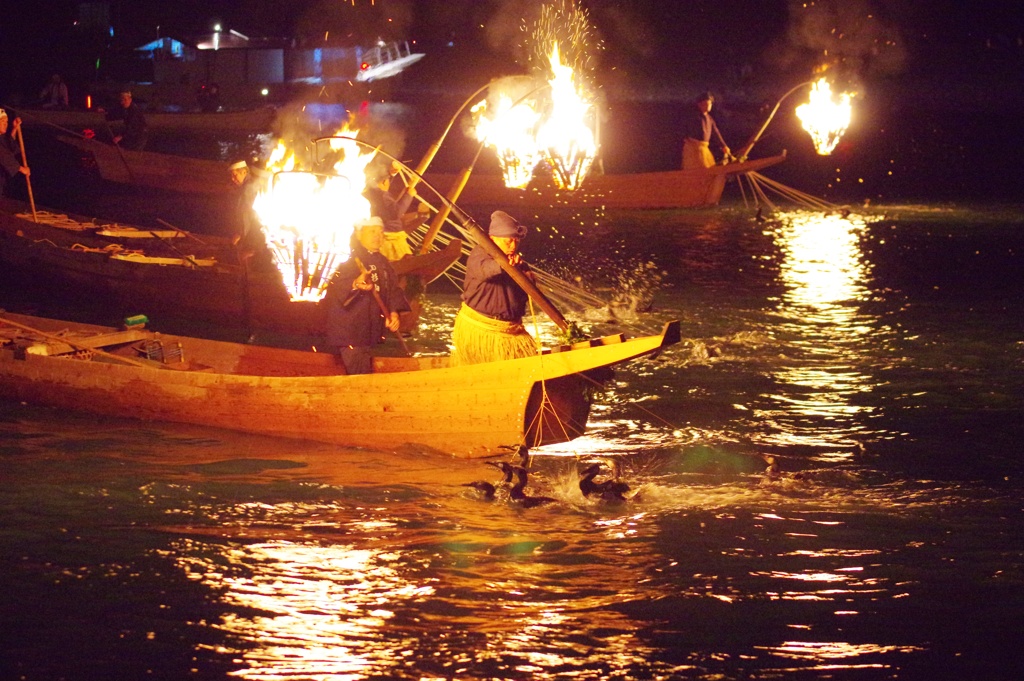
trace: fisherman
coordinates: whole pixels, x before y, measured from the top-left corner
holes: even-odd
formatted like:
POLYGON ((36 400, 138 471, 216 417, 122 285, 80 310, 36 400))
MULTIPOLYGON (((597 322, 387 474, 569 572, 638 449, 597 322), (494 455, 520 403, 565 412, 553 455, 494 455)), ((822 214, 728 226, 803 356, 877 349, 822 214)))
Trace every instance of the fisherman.
POLYGON ((238 195, 236 219, 232 242, 239 248, 239 257, 249 265, 253 265, 262 270, 273 266, 273 260, 263 235, 261 224, 255 211, 254 206, 260 187, 260 183, 249 169, 248 164, 242 159, 230 165, 231 181, 238 195))
POLYGON ((0 196, 6 196, 6 188, 7 180, 21 174, 28 178, 31 174, 28 166, 24 165, 20 152, 20 146, 15 137, 20 134, 21 124, 21 118, 15 117, 9 133, 8 132, 9 120, 8 115, 4 109, 0 108, 0 196))
POLYGON ((714 101, 714 96, 709 92, 704 92, 696 100, 694 110, 688 114, 684 124, 683 165, 683 170, 706 168, 715 166, 715 160, 710 148, 710 142, 713 133, 721 148, 724 158, 730 158, 731 152, 720 132, 714 119, 710 114, 714 101))
POLYGON ((129 150, 141 151, 145 147, 147 139, 147 123, 140 107, 133 102, 132 93, 128 90, 123 90, 119 96, 120 110, 106 113, 106 121, 124 121, 124 130, 122 134, 113 137, 114 144, 129 150))
POLYGON ((41 108, 48 109, 64 110, 68 108, 69 104, 69 95, 67 87, 60 75, 56 73, 52 75, 50 80, 40 93, 39 98, 41 102, 41 108))
POLYGON ((398 171, 397 166, 393 163, 389 170, 382 173, 375 186, 367 188, 362 194, 370 203, 372 215, 382 218, 384 226, 384 242, 380 250, 390 261, 396 261, 413 254, 408 241, 408 234, 402 217, 414 198, 414 192, 406 193, 397 200, 391 190, 391 181, 398 171))
POLYGON ((336 350, 338 362, 344 366, 347 374, 363 374, 372 372, 372 348, 383 342, 385 329, 397 333, 399 329, 399 313, 410 309, 407 299, 389 262, 380 252, 383 239, 383 221, 375 217, 355 224, 355 240, 351 258, 339 266, 331 281, 323 302, 327 306, 326 327, 328 343, 336 350))
MULTIPOLYGON (((452 335, 453 349, 450 366, 466 365, 532 356, 537 354, 536 342, 522 324, 529 295, 499 264, 481 244, 477 244, 468 257, 462 298, 463 302, 455 320, 452 335)), ((506 212, 498 210, 492 213, 488 235, 506 257, 508 263, 529 278, 534 276, 518 251, 518 246, 528 230, 506 212)))

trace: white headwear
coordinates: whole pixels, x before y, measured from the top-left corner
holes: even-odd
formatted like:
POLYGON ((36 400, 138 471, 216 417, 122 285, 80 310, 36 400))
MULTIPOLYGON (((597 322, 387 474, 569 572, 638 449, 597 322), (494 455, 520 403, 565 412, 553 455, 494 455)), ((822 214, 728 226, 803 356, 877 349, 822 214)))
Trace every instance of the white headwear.
POLYGON ((4 119, 8 118, 8 114, 7 113, 4 109, 0 108, 0 119, 4 119))
POLYGON ((230 170, 236 170, 240 169, 247 168, 247 163, 244 161, 237 161, 230 166, 230 170))

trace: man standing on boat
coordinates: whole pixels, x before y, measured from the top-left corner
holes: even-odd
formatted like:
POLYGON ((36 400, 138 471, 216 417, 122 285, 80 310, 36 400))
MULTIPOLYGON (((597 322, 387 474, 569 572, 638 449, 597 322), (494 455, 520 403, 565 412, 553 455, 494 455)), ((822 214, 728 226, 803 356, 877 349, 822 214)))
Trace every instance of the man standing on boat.
POLYGON ((704 92, 696 99, 695 108, 687 117, 684 123, 683 170, 707 168, 715 165, 714 157, 710 149, 710 142, 713 134, 722 150, 724 158, 728 158, 732 153, 725 142, 710 112, 713 106, 714 98, 710 92, 704 92))
POLYGON ((20 158, 20 146, 15 137, 20 134, 21 118, 15 118, 9 135, 8 130, 9 122, 8 115, 4 109, 0 108, 0 196, 5 196, 7 179, 15 177, 19 173, 26 177, 30 177, 30 170, 20 158))
POLYGON ((384 341, 385 330, 397 333, 400 325, 399 313, 409 311, 410 307, 393 269, 386 257, 379 252, 384 238, 383 222, 378 216, 356 224, 354 236, 356 240, 350 259, 337 268, 323 301, 327 307, 326 320, 327 342, 336 350, 338 358, 348 374, 372 373, 372 348, 384 341))
POLYGON ((106 121, 113 121, 120 120, 124 122, 124 130, 122 134, 113 137, 114 144, 130 150, 141 151, 145 146, 147 139, 147 124, 143 113, 138 105, 133 102, 131 91, 124 90, 119 94, 120 110, 112 112, 106 114, 106 121))
MULTIPOLYGON (((536 342, 522 324, 529 295, 501 266, 484 247, 477 244, 468 257, 462 298, 463 302, 454 324, 452 338, 454 347, 450 362, 451 366, 467 365, 537 355, 536 342)), ((518 251, 518 244, 526 234, 526 227, 500 209, 492 214, 488 235, 508 259, 508 263, 529 277, 534 276, 518 251)))

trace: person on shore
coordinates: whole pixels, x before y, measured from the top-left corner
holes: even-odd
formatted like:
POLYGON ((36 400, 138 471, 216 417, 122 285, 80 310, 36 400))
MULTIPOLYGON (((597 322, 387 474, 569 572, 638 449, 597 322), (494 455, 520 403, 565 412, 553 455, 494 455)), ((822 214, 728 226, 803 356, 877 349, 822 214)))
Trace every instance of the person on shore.
POLYGON ((411 310, 406 297, 388 260, 380 251, 384 236, 383 221, 377 216, 355 224, 355 242, 350 259, 340 265, 332 278, 323 302, 326 306, 326 332, 328 344, 335 349, 337 359, 344 367, 347 375, 372 373, 373 348, 384 341, 385 330, 397 333, 400 325, 399 313, 411 310))
POLYGON ((68 108, 69 104, 69 95, 67 87, 59 74, 53 74, 50 80, 40 93, 41 108, 45 109, 64 110, 68 108))
POLYGON ((20 133, 21 119, 17 117, 11 123, 5 110, 0 107, 0 196, 7 196, 7 182, 19 174, 24 175, 27 179, 30 175, 30 168, 23 163, 21 158, 20 147, 16 137, 20 133))
POLYGON ((709 168, 715 165, 715 160, 710 148, 712 134, 721 148, 724 159, 732 155, 720 132, 714 119, 710 114, 714 101, 713 95, 709 92, 704 92, 697 98, 694 109, 687 117, 684 123, 683 170, 703 168, 709 168))
MULTIPOLYGON (((481 244, 477 244, 468 256, 461 307, 454 322, 452 337, 453 349, 450 366, 458 366, 532 356, 537 354, 536 342, 523 326, 522 319, 526 311, 528 294, 502 267, 481 244)), ((534 276, 518 251, 519 244, 527 232, 526 228, 506 212, 498 210, 492 214, 487 235, 505 256, 509 264, 528 277, 534 276)))
POLYGON ((134 102, 130 91, 124 90, 119 95, 120 110, 106 113, 106 121, 124 121, 124 130, 122 134, 113 137, 114 144, 130 150, 141 151, 145 146, 147 139, 147 124, 141 108, 134 102))

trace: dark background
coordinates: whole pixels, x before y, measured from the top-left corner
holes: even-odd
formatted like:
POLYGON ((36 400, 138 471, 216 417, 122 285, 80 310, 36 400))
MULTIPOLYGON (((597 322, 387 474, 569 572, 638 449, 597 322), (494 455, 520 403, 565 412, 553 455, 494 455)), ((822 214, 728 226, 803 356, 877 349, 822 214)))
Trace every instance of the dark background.
MULTIPOLYGON (((825 198, 846 201, 1017 201, 1024 176, 1019 158, 1024 135, 1024 22, 1020 3, 908 0, 803 2, 780 0, 579 0, 589 31, 583 71, 602 99, 602 153, 607 173, 677 168, 681 143, 677 122, 696 94, 708 88, 718 95, 714 114, 733 149, 751 137, 780 96, 824 67, 837 86, 856 93, 853 125, 830 157, 817 157, 792 113, 803 93, 787 98, 752 156, 788 151, 790 160, 770 172, 771 176, 825 198)), ((162 34, 182 38, 208 33, 216 22, 252 37, 269 37, 312 46, 324 40, 366 45, 377 38, 407 40, 427 56, 404 73, 352 95, 349 107, 363 100, 405 103, 406 156, 417 159, 469 94, 494 77, 526 73, 530 69, 533 44, 529 30, 541 4, 538 0, 288 0, 121 1, 86 3, 47 0, 11 7, 0 22, 0 104, 33 95, 55 70, 64 74, 74 96, 100 80, 118 80, 115 57, 162 34), (88 26, 89 8, 108 7, 113 36, 88 26)), ((436 161, 438 169, 457 168, 471 155, 475 144, 452 134, 436 161)))

